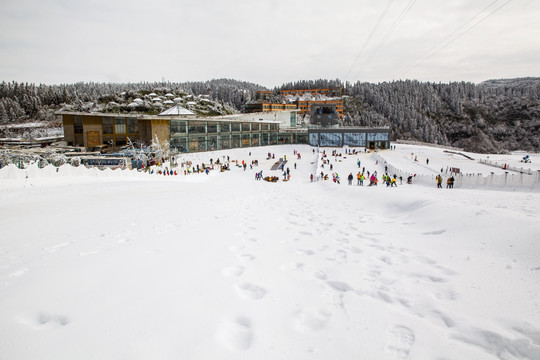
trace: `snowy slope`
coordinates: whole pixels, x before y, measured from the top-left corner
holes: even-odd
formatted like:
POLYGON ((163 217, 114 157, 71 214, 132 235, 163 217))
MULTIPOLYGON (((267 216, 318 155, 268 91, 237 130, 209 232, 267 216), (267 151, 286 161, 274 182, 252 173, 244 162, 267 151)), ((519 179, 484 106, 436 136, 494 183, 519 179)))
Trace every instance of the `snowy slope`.
MULTIPOLYGON (((540 359, 540 223, 540 192, 525 187, 502 190, 492 187, 437 189, 434 184, 404 184, 394 188, 347 185, 346 175, 358 172, 357 159, 368 171, 382 173, 386 164, 427 176, 446 166, 458 166, 474 173, 492 171, 491 167, 428 147, 398 145, 397 150, 373 153, 351 156, 329 157, 334 170, 340 173, 341 185, 328 181, 309 182, 309 174, 330 171, 316 166, 321 158, 308 147, 290 145, 184 155, 182 159, 200 163, 228 155, 232 160, 259 161, 259 167, 184 176, 149 175, 132 171, 102 171, 71 167, 19 170, 12 167, 0 169, 0 216, 2 228, 0 251, 0 358, 14 359, 386 359, 540 359), (269 170, 276 160, 265 160, 268 152, 287 159, 292 181, 272 183, 254 180, 254 172, 263 170, 263 176, 280 174, 269 170), (301 151, 302 159, 295 159, 293 150, 301 151)), ((534 167, 539 163, 538 155, 532 154, 534 167)), ((515 161, 519 154, 502 160, 515 161)))

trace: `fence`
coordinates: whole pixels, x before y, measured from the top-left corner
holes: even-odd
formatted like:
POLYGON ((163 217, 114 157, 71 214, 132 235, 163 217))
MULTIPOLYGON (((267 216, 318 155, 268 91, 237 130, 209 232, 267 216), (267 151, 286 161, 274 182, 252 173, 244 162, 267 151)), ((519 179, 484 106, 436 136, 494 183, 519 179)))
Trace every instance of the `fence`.
POLYGON ((479 162, 483 164, 492 166, 500 168, 506 170, 513 171, 529 175, 534 175, 535 171, 530 169, 525 169, 522 167, 517 167, 509 165, 505 163, 501 163, 489 160, 480 159, 479 162))
MULTIPOLYGON (((454 187, 468 188, 481 187, 508 188, 527 188, 540 190, 540 171, 533 171, 529 169, 529 172, 512 173, 506 172, 500 175, 490 174, 486 176, 482 174, 453 174, 455 180, 454 187)), ((388 167, 388 173, 403 177, 404 181, 410 176, 413 176, 413 183, 428 185, 433 186, 436 184, 436 178, 437 174, 425 175, 416 175, 402 170, 389 163, 379 154, 373 154, 372 157, 388 167)))

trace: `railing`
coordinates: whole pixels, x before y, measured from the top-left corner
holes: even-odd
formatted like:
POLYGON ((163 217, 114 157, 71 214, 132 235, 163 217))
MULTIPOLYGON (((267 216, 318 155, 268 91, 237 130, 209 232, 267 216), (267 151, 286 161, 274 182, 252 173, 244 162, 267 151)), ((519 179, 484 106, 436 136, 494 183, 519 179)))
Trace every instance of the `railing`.
MULTIPOLYGON (((540 190, 540 171, 531 171, 529 172, 510 173, 508 171, 503 174, 497 175, 493 173, 486 176, 480 173, 476 174, 471 174, 453 173, 449 175, 455 178, 454 187, 467 188, 483 187, 508 188, 527 188, 540 190)), ((437 174, 423 175, 418 175, 404 171, 387 162, 380 154, 373 154, 372 157, 388 167, 388 173, 392 175, 402 176, 404 181, 410 176, 413 176, 413 183, 434 186, 436 185, 436 178, 437 174)))
POLYGON ((534 175, 534 171, 529 168, 530 169, 525 169, 522 167, 517 167, 509 165, 505 163, 500 163, 495 161, 487 160, 480 159, 479 161, 482 165, 483 164, 500 168, 505 170, 512 171, 529 175, 534 175))

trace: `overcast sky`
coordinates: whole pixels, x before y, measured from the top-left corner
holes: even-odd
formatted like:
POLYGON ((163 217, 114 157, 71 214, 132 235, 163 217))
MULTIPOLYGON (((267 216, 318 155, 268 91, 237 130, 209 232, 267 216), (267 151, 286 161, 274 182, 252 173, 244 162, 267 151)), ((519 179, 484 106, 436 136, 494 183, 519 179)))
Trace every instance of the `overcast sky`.
POLYGON ((481 82, 487 79, 540 76, 540 1, 532 0, 228 0, 0 0, 0 80, 51 84, 83 82, 199 81, 221 78, 229 78, 256 83, 271 88, 290 81, 320 79, 377 82, 407 79, 438 82, 463 81, 481 82))

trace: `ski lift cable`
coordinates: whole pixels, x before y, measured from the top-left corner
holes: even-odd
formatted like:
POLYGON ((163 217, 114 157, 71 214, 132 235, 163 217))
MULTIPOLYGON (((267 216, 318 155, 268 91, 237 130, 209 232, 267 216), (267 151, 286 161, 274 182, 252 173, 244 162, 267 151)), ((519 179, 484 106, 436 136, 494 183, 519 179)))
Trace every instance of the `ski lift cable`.
POLYGON ((360 50, 358 54, 351 65, 344 78, 345 79, 346 79, 354 67, 354 66, 362 54, 364 50, 370 41, 387 12, 391 5, 394 0, 389 0, 384 10, 383 11, 374 27, 366 40, 366 41, 360 50))
POLYGON ((410 0, 406 6, 402 11, 391 27, 387 32, 383 38, 376 47, 375 49, 365 62, 360 72, 362 72, 366 66, 370 63, 373 58, 380 50, 384 45, 388 39, 398 27, 412 7, 417 0, 410 0))
POLYGON ((513 0, 508 0, 500 6, 478 21, 472 25, 463 32, 452 39, 451 39, 456 33, 482 14, 489 8, 500 0, 495 0, 490 4, 455 30, 450 34, 440 41, 427 52, 412 64, 408 66, 403 74, 405 76, 415 67, 419 64, 424 62, 452 43, 460 38, 489 17, 513 0), (443 45, 441 44, 450 39, 450 41, 443 45))

